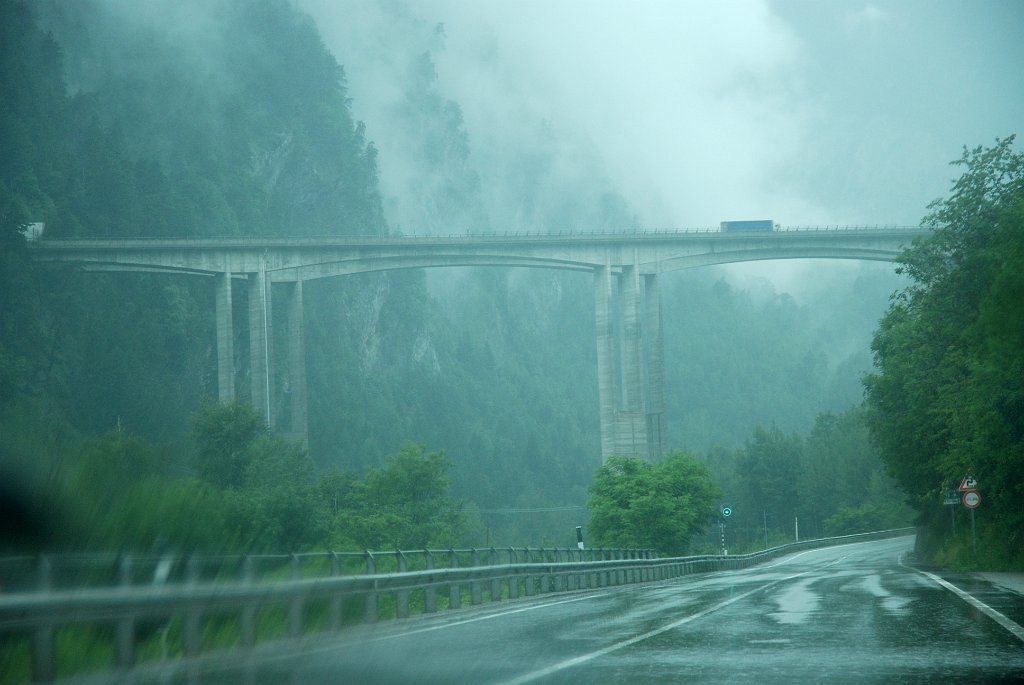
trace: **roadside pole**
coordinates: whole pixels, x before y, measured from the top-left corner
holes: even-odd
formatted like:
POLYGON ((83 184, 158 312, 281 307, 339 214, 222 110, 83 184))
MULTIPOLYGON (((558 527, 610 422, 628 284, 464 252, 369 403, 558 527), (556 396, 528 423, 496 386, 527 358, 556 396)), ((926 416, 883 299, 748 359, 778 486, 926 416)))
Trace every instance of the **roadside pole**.
POLYGON ((978 482, 972 475, 968 474, 961 483, 959 489, 963 493, 962 502, 964 506, 970 509, 971 517, 972 549, 975 556, 977 552, 976 538, 975 515, 974 510, 981 504, 981 498, 980 494, 977 490, 978 482))
POLYGON ((959 492, 956 490, 947 490, 944 497, 944 505, 949 506, 951 514, 952 533, 955 538, 956 532, 956 520, 955 515, 956 507, 960 502, 961 497, 959 492))
POLYGON ((720 507, 720 522, 721 544, 721 553, 723 556, 728 554, 725 537, 725 525, 726 519, 732 515, 732 509, 729 505, 721 504, 720 507))

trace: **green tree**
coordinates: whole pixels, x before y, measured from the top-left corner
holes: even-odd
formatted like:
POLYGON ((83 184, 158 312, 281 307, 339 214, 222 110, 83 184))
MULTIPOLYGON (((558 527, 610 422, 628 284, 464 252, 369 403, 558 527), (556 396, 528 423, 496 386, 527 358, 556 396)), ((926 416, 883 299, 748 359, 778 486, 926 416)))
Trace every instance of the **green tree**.
POLYGON ((787 435, 774 425, 769 430, 759 426, 740 452, 738 460, 739 471, 742 477, 741 503, 739 507, 737 524, 753 520, 757 525, 767 517, 770 529, 791 532, 799 510, 800 496, 797 485, 803 450, 803 440, 797 434, 787 435))
POLYGON ((396 454, 388 455, 382 467, 368 469, 363 482, 330 473, 320 491, 336 508, 331 543, 339 547, 353 543, 362 549, 414 549, 454 545, 469 524, 461 503, 450 496, 448 474, 451 464, 443 451, 428 452, 420 445, 405 442, 396 454))
POLYGON ((838 415, 827 413, 820 415, 804 443, 797 481, 797 489, 800 494, 799 511, 801 530, 818 535, 864 532, 879 529, 866 527, 857 530, 829 525, 829 520, 840 510, 861 510, 877 512, 878 516, 862 518, 884 527, 908 526, 913 514, 905 505, 906 494, 900 489, 893 478, 887 475, 878 449, 871 441, 863 407, 857 407, 838 415))
POLYGON ((879 372, 864 380, 871 428, 889 470, 909 494, 933 541, 941 541, 948 516, 941 503, 941 491, 971 472, 982 485, 985 505, 978 525, 992 564, 1024 564, 1024 514, 1019 505, 1024 495, 1024 309, 1021 305, 1024 284, 1024 155, 1013 150, 1013 136, 997 141, 994 147, 967 150, 956 164, 965 168, 946 199, 933 202, 923 224, 935 233, 917 242, 899 258, 900 267, 914 282, 897 296, 877 330, 872 347, 879 372))
POLYGON ((239 486, 245 482, 248 465, 252 458, 252 449, 257 439, 267 433, 266 424, 251 404, 239 402, 221 404, 207 401, 192 417, 192 437, 195 444, 195 467, 199 476, 219 488, 239 486))
POLYGON ((259 435, 247 451, 250 460, 244 465, 243 481, 236 487, 231 487, 224 493, 228 506, 233 542, 244 549, 280 552, 305 550, 321 543, 327 531, 328 513, 323 500, 318 496, 313 464, 305 448, 299 443, 287 440, 279 436, 259 435))
POLYGON ((588 532, 593 545, 607 547, 653 548, 665 555, 680 555, 686 553, 692 537, 703 530, 718 517, 717 501, 721 494, 717 486, 712 483, 706 467, 690 455, 682 452, 674 452, 664 456, 661 461, 654 463, 631 457, 610 457, 596 472, 587 506, 592 511, 588 532))

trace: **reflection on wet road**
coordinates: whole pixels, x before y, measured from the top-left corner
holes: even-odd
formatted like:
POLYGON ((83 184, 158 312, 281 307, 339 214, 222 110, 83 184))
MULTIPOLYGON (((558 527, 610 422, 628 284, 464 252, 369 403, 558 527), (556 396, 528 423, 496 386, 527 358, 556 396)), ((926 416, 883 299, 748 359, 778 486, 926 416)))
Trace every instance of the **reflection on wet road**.
MULTIPOLYGON (((902 564, 900 558, 912 549, 913 537, 807 551, 743 571, 693 576, 641 587, 562 595, 440 617, 359 628, 330 641, 318 641, 233 669, 205 673, 203 682, 332 683, 760 683, 994 683, 1024 681, 1024 642, 1005 627, 931 578, 902 564)), ((1024 598, 975 579, 968 591, 1006 616, 1011 625, 1024 615, 1024 598)))

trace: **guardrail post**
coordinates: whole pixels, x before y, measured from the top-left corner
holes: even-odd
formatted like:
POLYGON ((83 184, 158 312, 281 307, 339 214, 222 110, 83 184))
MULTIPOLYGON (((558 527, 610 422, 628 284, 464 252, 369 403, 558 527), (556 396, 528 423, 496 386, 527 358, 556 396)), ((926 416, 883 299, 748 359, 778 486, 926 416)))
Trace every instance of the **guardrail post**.
MULTIPOLYGON (((409 590, 403 589, 396 592, 396 618, 409 618, 409 590)), ((398 573, 405 573, 408 569, 406 557, 403 552, 399 550, 396 553, 397 569, 398 573)))
MULTIPOLYGON (((524 595, 529 597, 534 595, 536 590, 534 583, 534 576, 528 572, 524 576, 523 583, 524 591, 524 595)), ((523 550, 524 558, 524 562, 528 564, 533 564, 533 557, 532 553, 528 547, 524 547, 523 550)))
MULTIPOLYGON (((551 588, 550 586, 551 582, 550 569, 549 570, 541 573, 539 580, 539 593, 544 594, 550 592, 551 588)), ((545 548, 541 547, 539 550, 541 561, 543 563, 548 561, 545 548)))
MULTIPOLYGON (((289 637, 294 638, 300 637, 302 633, 304 598, 300 596, 296 596, 289 602, 288 629, 288 633, 289 637)), ((292 554, 290 562, 290 580, 299 580, 301 577, 300 559, 296 554, 292 554)))
MULTIPOLYGON (((501 577, 493 576, 490 582, 490 600, 493 602, 501 601, 502 597, 501 584, 501 577)), ((492 547, 490 550, 491 566, 500 563, 496 549, 492 547)))
MULTIPOLYGON (((437 604, 436 587, 431 584, 424 588, 424 613, 433 613, 437 611, 437 604)), ((428 549, 424 549, 426 569, 431 570, 435 567, 432 553, 428 549)))
MULTIPOLYGON (((36 628, 33 634, 32 657, 32 676, 33 682, 51 682, 55 676, 54 645, 54 636, 55 630, 53 625, 47 624, 36 628)), ((42 592, 48 592, 52 587, 52 564, 49 555, 40 555, 38 563, 38 589, 42 592)))
MULTIPOLYGON (((376 581, 374 581, 372 590, 366 596, 364 621, 368 623, 375 623, 378 619, 378 595, 376 591, 376 581)), ((373 555, 370 551, 366 551, 366 573, 371 576, 376 574, 376 563, 373 555)))
MULTIPOLYGON (((510 600, 518 598, 519 590, 519 584, 518 575, 514 572, 508 576, 508 595, 510 600)), ((518 559, 517 554, 513 547, 509 547, 509 566, 518 566, 518 559)))
MULTIPOLYGON (((202 611, 200 606, 195 603, 189 603, 186 608, 184 619, 184 630, 183 640, 184 652, 186 656, 197 656, 201 649, 201 633, 202 611)), ((199 580, 199 559, 194 555, 189 557, 187 564, 186 581, 188 585, 195 585, 199 580)))
MULTIPOLYGON (((478 605, 482 603, 482 588, 480 580, 473 580, 471 583, 471 603, 474 605, 478 605)), ((472 548, 472 567, 479 567, 481 564, 478 550, 476 548, 472 548)))
MULTIPOLYGON (((458 609, 461 605, 461 589, 458 582, 454 581, 449 584, 449 609, 458 609)), ((450 549, 449 554, 450 568, 459 568, 458 556, 454 549, 450 549)))
MULTIPOLYGON (((256 605, 248 603, 242 607, 240 617, 240 642, 242 647, 249 648, 254 647, 256 640, 256 605)), ((246 584, 252 583, 255 575, 253 559, 250 555, 245 555, 242 561, 241 574, 241 581, 246 584)))
MULTIPOLYGON (((115 663, 118 668, 130 668, 134 663, 134 616, 129 612, 118 618, 115 631, 115 663)), ((118 584, 123 588, 130 588, 132 581, 132 560, 130 555, 123 555, 118 561, 118 584)))
MULTIPOLYGON (((343 621, 343 595, 340 593, 334 593, 329 600, 329 626, 332 631, 336 631, 340 629, 343 621)), ((341 576, 341 562, 338 553, 333 551, 330 553, 331 565, 331 573, 332 577, 337 577, 341 576)))

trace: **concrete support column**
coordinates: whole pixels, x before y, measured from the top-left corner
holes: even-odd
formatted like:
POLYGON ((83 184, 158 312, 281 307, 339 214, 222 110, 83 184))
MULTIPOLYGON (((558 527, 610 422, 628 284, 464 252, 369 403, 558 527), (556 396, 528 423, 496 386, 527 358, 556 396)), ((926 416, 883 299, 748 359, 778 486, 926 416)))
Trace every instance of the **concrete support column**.
POLYGON ((272 379, 271 375, 272 341, 272 325, 270 283, 262 260, 259 271, 248 275, 250 354, 252 404, 265 419, 269 428, 274 429, 274 413, 272 407, 272 379))
POLYGON ((284 388, 287 398, 289 410, 288 415, 288 433, 308 444, 308 421, 303 309, 303 284, 301 280, 284 284, 287 292, 285 299, 287 318, 287 353, 287 377, 284 388))
POLYGON ((218 370, 218 397, 220 402, 225 403, 234 401, 235 395, 232 302, 232 287, 230 270, 215 275, 215 302, 218 370))
POLYGON ((616 376, 614 359, 615 349, 615 325, 613 313, 613 282, 611 268, 607 264, 594 270, 595 297, 595 312, 599 401, 599 408, 602 460, 615 455, 616 416, 617 410, 616 376))
POLYGON ((642 325, 640 317, 641 300, 640 277, 635 266, 624 267, 620 280, 620 298, 622 354, 621 362, 623 386, 622 409, 628 412, 641 412, 644 408, 643 385, 643 364, 642 325))
POLYGON ((647 409, 647 433, 649 455, 653 458, 660 457, 663 452, 662 435, 662 418, 664 410, 664 355, 663 320, 659 275, 655 274, 644 275, 645 287, 645 308, 644 325, 647 343, 648 394, 647 409))
POLYGON ((617 413, 615 454, 649 458, 648 430, 645 407, 644 329, 643 331, 641 276, 634 256, 634 264, 623 267, 619 283, 621 351, 621 377, 623 389, 621 410, 617 413))

